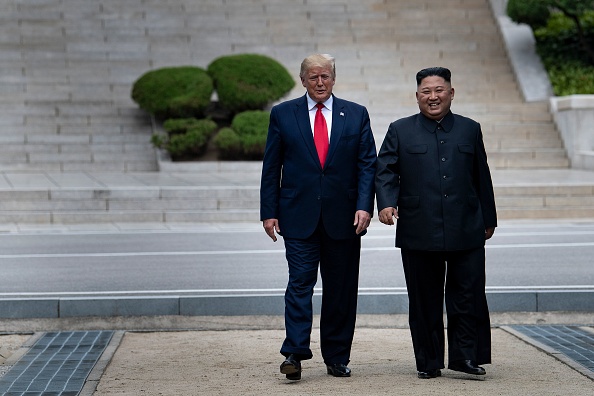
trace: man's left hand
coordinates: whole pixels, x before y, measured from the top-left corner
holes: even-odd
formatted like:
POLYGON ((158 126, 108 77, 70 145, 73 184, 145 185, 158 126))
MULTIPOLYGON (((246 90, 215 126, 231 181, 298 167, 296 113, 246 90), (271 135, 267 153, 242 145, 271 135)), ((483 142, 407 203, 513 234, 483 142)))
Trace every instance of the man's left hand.
POLYGON ((486 240, 490 239, 493 235, 495 230, 495 227, 490 227, 485 230, 485 240, 486 240))
POLYGON ((356 230, 356 234, 360 234, 367 229, 370 223, 371 219, 371 214, 363 210, 358 210, 355 215, 354 223, 353 225, 357 227, 356 230))

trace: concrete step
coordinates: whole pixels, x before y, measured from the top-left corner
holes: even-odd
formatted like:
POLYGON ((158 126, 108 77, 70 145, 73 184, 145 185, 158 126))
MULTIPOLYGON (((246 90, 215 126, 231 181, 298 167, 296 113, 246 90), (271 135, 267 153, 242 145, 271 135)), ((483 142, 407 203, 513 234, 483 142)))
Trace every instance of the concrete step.
POLYGON ((336 3, 237 1, 199 2, 184 0, 172 2, 117 2, 102 0, 90 3, 48 0, 27 2, 6 9, 0 17, 3 56, 0 60, 0 172, 0 221, 34 223, 258 221, 258 172, 261 164, 201 162, 190 164, 162 163, 150 145, 151 121, 130 99, 131 84, 143 73, 154 68, 190 64, 205 67, 215 58, 227 54, 251 52, 267 54, 285 65, 298 84, 287 97, 302 96, 303 89, 297 80, 299 63, 309 52, 330 52, 337 57, 337 95, 368 106, 376 138, 380 143, 391 120, 418 112, 414 95, 415 73, 422 67, 441 65, 452 68, 456 92, 453 111, 480 121, 495 181, 500 218, 583 217, 592 213, 590 176, 582 174, 574 182, 563 146, 545 102, 524 103, 488 0, 402 0, 386 2, 353 0, 336 3), (585 182, 589 193, 578 189, 585 182), (556 190, 551 181, 564 189, 556 190))
MULTIPOLYGON (((0 190, 0 221, 5 223, 56 224, 163 222, 175 223, 194 222, 244 221, 259 222, 259 186, 255 181, 259 175, 252 173, 235 178, 235 180, 253 180, 243 185, 213 185, 198 187, 171 185, 171 178, 168 186, 154 187, 66 188, 68 187, 40 189, 14 188, 0 190)), ((499 216, 503 219, 564 218, 594 217, 594 174, 570 172, 561 174, 540 169, 535 171, 521 171, 515 175, 509 171, 493 171, 496 199, 499 216)), ((234 178, 225 171, 219 179, 234 178)), ((182 176, 175 175, 179 182, 182 176)))
MULTIPOLYGON (((143 171, 158 170, 152 150, 147 144, 150 138, 150 120, 130 99, 131 84, 144 72, 159 67, 188 64, 205 67, 218 56, 235 53, 254 52, 269 55, 280 60, 296 78, 299 63, 306 54, 319 50, 334 53, 338 62, 337 94, 368 106, 374 123, 382 132, 388 128, 385 113, 398 116, 397 106, 414 104, 414 75, 422 66, 443 65, 452 68, 457 91, 455 104, 463 115, 466 107, 477 107, 467 115, 477 118, 487 131, 500 131, 510 121, 552 123, 545 105, 524 104, 489 4, 483 0, 448 0, 439 3, 423 0, 401 0, 394 2, 347 0, 339 5, 326 3, 238 2, 129 2, 117 5, 112 1, 98 0, 93 5, 50 0, 23 4, 5 9, 0 26, 3 53, 0 78, 0 143, 24 145, 0 162, 0 169, 37 171, 50 170, 143 171), (113 160, 106 156, 107 152, 124 154, 113 160), (80 146, 97 144, 108 147, 84 149, 80 146), (135 158, 143 152, 146 158, 135 158)), ((290 96, 303 95, 302 87, 298 84, 290 96)), ((554 160, 547 166, 565 166, 554 160)), ((512 159, 503 163, 519 163, 512 159)))

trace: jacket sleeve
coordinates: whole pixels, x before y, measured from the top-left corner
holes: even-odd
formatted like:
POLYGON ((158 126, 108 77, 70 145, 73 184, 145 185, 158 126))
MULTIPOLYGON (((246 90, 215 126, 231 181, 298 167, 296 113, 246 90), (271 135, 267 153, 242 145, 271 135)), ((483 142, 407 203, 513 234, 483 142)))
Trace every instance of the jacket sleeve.
POLYGON ((379 152, 377 162, 377 168, 375 180, 376 196, 378 208, 378 212, 387 207, 392 207, 396 208, 400 189, 400 184, 398 154, 399 144, 395 126, 393 122, 389 127, 379 152))
POLYGON ((497 226, 497 218, 495 201, 491 175, 488 164, 486 151, 484 145, 482 132, 479 124, 479 130, 476 143, 478 155, 475 158, 475 181, 477 185, 477 192, 481 205, 484 223, 486 228, 497 226))
POLYGON ((374 181, 376 169, 376 149, 375 142, 371 128, 369 114, 365 108, 362 121, 361 134, 359 145, 358 164, 358 189, 357 210, 365 210, 373 216, 374 206, 374 181))
POLYGON ((278 218, 278 211, 282 165, 282 145, 278 123, 278 112, 276 107, 273 107, 271 111, 267 139, 263 161, 260 192, 260 219, 263 220, 274 218, 278 218))

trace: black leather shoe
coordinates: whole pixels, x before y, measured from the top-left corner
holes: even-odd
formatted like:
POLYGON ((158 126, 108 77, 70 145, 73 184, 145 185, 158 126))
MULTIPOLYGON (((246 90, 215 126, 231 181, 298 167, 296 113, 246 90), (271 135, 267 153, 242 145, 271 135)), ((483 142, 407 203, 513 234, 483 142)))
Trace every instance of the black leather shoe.
POLYGON ((286 375, 286 378, 290 380, 301 380, 301 364, 299 360, 292 354, 285 358, 285 360, 280 366, 280 372, 286 375))
POLYGON ((337 363, 338 364, 333 364, 327 365, 327 373, 335 377, 350 377, 351 373, 351 370, 345 364, 337 363))
POLYGON ((477 365, 475 361, 469 360, 463 360, 461 361, 450 362, 448 368, 452 370, 474 375, 485 375, 486 373, 485 369, 477 365))
POLYGON ((417 375, 419 379, 430 379, 438 377, 442 376, 441 375, 441 371, 438 369, 435 370, 422 371, 418 371, 417 375))

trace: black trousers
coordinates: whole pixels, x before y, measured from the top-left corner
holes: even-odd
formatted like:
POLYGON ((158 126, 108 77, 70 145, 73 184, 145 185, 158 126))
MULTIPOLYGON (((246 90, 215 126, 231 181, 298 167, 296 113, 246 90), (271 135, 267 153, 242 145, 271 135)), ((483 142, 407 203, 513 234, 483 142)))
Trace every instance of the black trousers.
POLYGON ((351 239, 335 240, 329 237, 321 221, 314 234, 305 239, 284 238, 289 272, 289 279, 285 295, 285 317, 286 337, 280 351, 284 356, 295 354, 300 360, 312 359, 312 352, 310 348, 310 339, 313 318, 312 299, 314 287, 317 281, 319 268, 323 289, 320 322, 320 348, 325 364, 349 363, 356 319, 359 267, 361 240, 360 236, 351 239))
POLYGON ((409 322, 416 362, 418 372, 444 368, 444 332, 443 313, 444 291, 447 318, 448 358, 449 362, 464 360, 472 360, 479 364, 491 363, 491 339, 489 314, 485 291, 485 252, 484 247, 470 250, 444 252, 438 251, 418 251, 402 249, 401 252, 409 300, 409 322))

